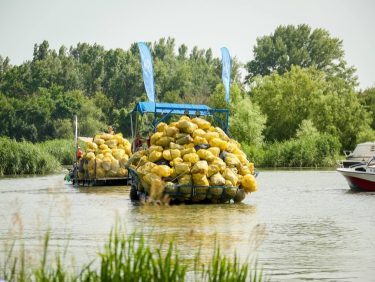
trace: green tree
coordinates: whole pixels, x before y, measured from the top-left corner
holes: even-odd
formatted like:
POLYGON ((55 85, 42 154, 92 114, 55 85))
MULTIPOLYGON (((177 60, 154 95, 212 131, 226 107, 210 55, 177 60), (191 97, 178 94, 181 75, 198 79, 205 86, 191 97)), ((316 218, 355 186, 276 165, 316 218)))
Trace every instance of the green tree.
POLYGON ((317 129, 311 120, 303 120, 299 126, 296 133, 296 137, 299 138, 307 138, 316 136, 319 133, 317 129))
POLYGON ((41 44, 35 44, 34 47, 33 57, 33 61, 40 60, 45 60, 47 57, 51 52, 51 50, 49 50, 49 45, 48 41, 44 40, 41 44))
POLYGON ((55 134, 54 134, 53 138, 64 139, 69 139, 73 140, 74 134, 74 127, 73 129, 72 119, 58 119, 54 121, 54 130, 55 134))
POLYGON ((1 92, 0 95, 0 105, 1 103, 0 112, 0 120, 2 121, 0 124, 0 136, 12 136, 15 122, 16 122, 17 115, 16 117, 16 111, 13 104, 13 98, 9 98, 3 94, 1 92))
POLYGON ((10 61, 9 57, 7 57, 4 59, 0 54, 0 81, 1 79, 1 75, 6 72, 6 71, 10 69, 11 65, 10 66, 10 61))
POLYGON ((258 146, 262 144, 264 138, 263 133, 264 127, 265 129, 266 118, 261 112, 259 107, 251 102, 250 98, 245 96, 245 97, 234 104, 235 108, 236 108, 233 114, 230 118, 229 124, 230 128, 230 132, 235 139, 242 143, 249 145, 253 145, 258 146))
MULTIPOLYGON (((241 90, 238 84, 232 84, 230 89, 231 97, 229 107, 230 112, 229 125, 229 131, 233 138, 247 145, 253 145, 257 146, 263 144, 263 130, 265 129, 266 117, 261 112, 259 106, 253 104, 249 97, 241 90)), ((228 104, 225 100, 225 92, 223 84, 218 84, 214 92, 210 98, 210 106, 213 108, 228 108, 228 104)), ((223 120, 226 117, 222 116, 223 120)))
MULTIPOLYGON (((105 50, 102 46, 95 44, 80 43, 68 48, 61 46, 57 51, 50 48, 47 40, 35 45, 32 59, 18 66, 11 66, 8 59, 0 59, 0 92, 3 93, 4 108, 0 113, 8 121, 3 123, 1 133, 19 139, 36 140, 40 141, 58 136, 67 136, 71 128, 72 117, 76 114, 80 117, 80 125, 85 124, 84 134, 92 134, 95 125, 98 131, 106 124, 118 124, 119 128, 129 130, 129 113, 138 101, 143 101, 147 99, 143 83, 139 52, 136 42, 127 50, 118 49, 110 50, 105 50)), ((214 58, 211 49, 200 49, 196 47, 189 51, 187 46, 183 44, 176 49, 174 38, 163 38, 153 43, 148 43, 153 54, 157 100, 163 102, 194 103, 207 103, 217 84, 221 83, 221 63, 219 58, 214 58)), ((234 57, 232 67, 232 82, 240 84, 239 64, 234 57)))
POLYGON ((0 91, 4 94, 10 97, 22 97, 24 98, 33 92, 30 90, 32 82, 32 76, 30 68, 30 62, 27 62, 19 66, 15 66, 11 67, 6 71, 2 74, 0 82, 0 91))
POLYGON ((93 136, 97 133, 107 128, 106 121, 100 108, 96 107, 94 99, 85 96, 83 92, 78 90, 69 92, 65 93, 66 96, 72 97, 75 102, 80 106, 74 111, 72 111, 72 115, 70 118, 72 119, 74 114, 78 115, 79 127, 79 134, 82 136, 93 136))
POLYGON ((313 30, 307 24, 302 24, 297 26, 291 25, 277 27, 273 34, 257 38, 257 42, 253 49, 254 59, 250 61, 245 65, 248 72, 247 80, 251 81, 258 75, 269 75, 274 72, 281 74, 291 70, 291 66, 299 66, 303 68, 314 67, 325 72, 328 76, 339 77, 345 80, 349 85, 353 86, 357 85, 357 77, 354 76, 355 67, 348 67, 344 58, 343 41, 337 38, 331 37, 328 31, 318 28, 313 30))
POLYGON ((374 129, 375 131, 375 86, 374 86, 364 90, 359 93, 359 99, 362 105, 371 112, 372 120, 372 129, 374 129))
POLYGON ((359 102, 357 95, 351 90, 346 87, 345 83, 340 84, 338 79, 334 81, 327 80, 324 73, 313 68, 305 69, 298 67, 292 67, 291 71, 281 75, 274 73, 272 75, 261 78, 257 78, 251 91, 253 99, 260 107, 263 113, 267 115, 267 120, 265 132, 266 140, 273 141, 271 140, 283 141, 294 137, 299 126, 303 120, 307 119, 311 120, 318 131, 330 134, 338 137, 342 145, 346 148, 352 148, 356 143, 356 139, 359 132, 368 130, 371 121, 369 114, 359 102))

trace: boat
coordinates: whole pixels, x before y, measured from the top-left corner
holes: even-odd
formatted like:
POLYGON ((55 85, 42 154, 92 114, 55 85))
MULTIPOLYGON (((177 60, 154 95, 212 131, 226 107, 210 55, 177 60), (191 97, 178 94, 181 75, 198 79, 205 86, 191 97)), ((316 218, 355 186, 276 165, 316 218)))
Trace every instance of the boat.
POLYGON ((371 160, 375 153, 375 142, 364 142, 366 143, 361 143, 356 146, 356 148, 352 151, 344 150, 344 154, 346 158, 345 160, 340 160, 339 162, 339 166, 345 168, 349 168, 350 166, 362 164, 364 165, 369 161, 371 160))
POLYGON ((336 170, 343 175, 346 179, 351 189, 361 191, 375 191, 375 155, 366 163, 362 163, 351 166, 347 168, 341 167, 336 170))
MULTIPOLYGON (((85 153, 78 148, 80 148, 79 144, 85 144, 84 147, 87 147, 87 144, 93 144, 94 138, 92 137, 86 137, 78 136, 78 119, 75 115, 75 143, 76 153, 74 162, 72 167, 68 171, 64 178, 67 184, 73 184, 74 187, 83 186, 123 186, 127 185, 129 179, 127 170, 124 167, 122 163, 120 168, 119 162, 117 160, 117 167, 114 171, 111 166, 107 169, 108 173, 104 171, 101 165, 101 159, 100 161, 95 157, 90 160, 82 156, 77 155, 80 150, 82 154, 85 153), (119 169, 123 169, 122 170, 122 173, 117 173, 119 169)), ((91 150, 87 150, 87 152, 93 152, 92 147, 91 150)), ((111 134, 110 134, 110 136, 116 136, 111 134)), ((94 145, 97 146, 96 142, 94 145)), ((112 156, 112 153, 109 154, 112 156)), ((113 147, 117 148, 116 146, 113 147)))
MULTIPOLYGON (((170 204, 193 204, 201 203, 205 204, 212 203, 237 203, 244 200, 247 193, 240 185, 234 186, 228 184, 218 185, 204 185, 195 184, 191 182, 187 184, 180 184, 177 179, 186 174, 190 175, 190 167, 188 171, 173 177, 164 177, 165 187, 163 194, 161 198, 170 204)), ((229 117, 229 109, 222 109, 212 108, 206 105, 165 103, 160 102, 156 103, 150 102, 138 102, 130 115, 132 138, 134 138, 135 132, 139 132, 140 123, 136 121, 146 114, 151 114, 154 118, 152 123, 155 127, 156 132, 157 125, 164 121, 168 121, 175 116, 193 116, 207 117, 212 119, 213 124, 217 125, 217 128, 222 128, 222 134, 227 134, 229 127, 228 119, 229 117), (221 113, 223 117, 219 118, 221 113)), ((150 197, 150 185, 144 181, 145 178, 137 171, 142 155, 136 156, 136 151, 133 157, 138 167, 134 167, 130 159, 127 167, 129 172, 130 195, 130 199, 134 202, 146 202, 150 197)), ((209 148, 209 144, 197 144, 194 147, 194 152, 209 148)), ((155 163, 170 167, 170 162, 163 159, 155 163)), ((224 161, 225 157, 225 153, 223 151, 219 157, 224 161)), ((255 179, 259 172, 253 171, 252 175, 255 179)), ((190 135, 189 133, 183 135, 190 135)))

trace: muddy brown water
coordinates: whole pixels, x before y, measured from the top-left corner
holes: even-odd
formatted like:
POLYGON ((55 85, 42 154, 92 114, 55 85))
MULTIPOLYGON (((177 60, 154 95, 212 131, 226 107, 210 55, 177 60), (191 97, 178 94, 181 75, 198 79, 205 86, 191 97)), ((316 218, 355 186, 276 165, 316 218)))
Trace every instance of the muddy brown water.
POLYGON ((102 247, 117 219, 126 226, 127 232, 142 231, 150 240, 150 244, 159 244, 160 237, 173 238, 176 242, 182 256, 189 260, 200 247, 203 257, 210 257, 216 240, 220 245, 224 253, 230 256, 236 251, 241 258, 256 258, 258 263, 273 281, 298 281, 311 280, 334 281, 375 281, 375 193, 354 193, 349 190, 344 178, 335 171, 307 170, 280 170, 276 171, 262 171, 258 177, 259 191, 250 195, 240 204, 206 205, 152 206, 145 207, 131 204, 128 187, 93 187, 75 188, 63 182, 63 174, 43 176, 0 178, 0 256, 4 257, 4 246, 11 240, 18 238, 24 242, 27 247, 36 253, 40 250, 43 236, 49 228, 52 232, 51 249, 63 251, 69 241, 67 252, 77 266, 91 261, 102 247))

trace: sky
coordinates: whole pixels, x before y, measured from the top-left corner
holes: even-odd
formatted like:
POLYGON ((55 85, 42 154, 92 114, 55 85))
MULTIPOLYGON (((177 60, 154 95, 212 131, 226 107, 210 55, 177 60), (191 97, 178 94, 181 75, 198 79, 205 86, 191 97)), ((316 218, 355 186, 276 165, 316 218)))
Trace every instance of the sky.
POLYGON ((47 39, 51 48, 58 50, 61 45, 74 46, 79 42, 96 43, 108 49, 119 48, 128 49, 132 43, 141 41, 154 42, 163 37, 173 37, 176 41, 176 45, 186 44, 190 50, 195 46, 204 49, 211 48, 215 56, 220 56, 220 47, 227 47, 231 55, 244 64, 253 58, 252 51, 258 37, 271 34, 278 25, 299 24, 307 24, 314 28, 323 28, 329 31, 332 37, 337 37, 343 40, 343 46, 348 64, 356 67, 359 80, 359 89, 375 86, 375 31, 375 0, 265 0, 261 1, 243 0, 188 0, 184 1, 176 0, 62 0, 0 0, 0 56, 9 57, 13 65, 18 65, 27 60, 32 60, 33 45, 47 39))

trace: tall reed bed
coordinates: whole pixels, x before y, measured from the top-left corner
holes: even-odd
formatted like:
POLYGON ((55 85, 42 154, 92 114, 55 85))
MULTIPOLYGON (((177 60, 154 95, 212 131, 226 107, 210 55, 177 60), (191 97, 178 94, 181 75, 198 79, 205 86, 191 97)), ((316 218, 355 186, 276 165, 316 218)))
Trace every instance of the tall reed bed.
POLYGON ((49 233, 45 236, 43 253, 38 264, 30 267, 25 260, 25 252, 22 248, 18 256, 13 256, 13 248, 9 251, 4 261, 0 263, 0 278, 10 281, 115 281, 166 281, 170 282, 179 281, 205 281, 209 282, 230 281, 266 281, 265 275, 248 260, 241 263, 237 256, 230 258, 221 254, 220 248, 216 247, 211 258, 208 262, 203 261, 199 251, 195 251, 195 259, 193 263, 182 259, 173 241, 161 243, 159 247, 150 247, 142 233, 135 233, 127 235, 116 227, 111 233, 103 249, 95 260, 78 270, 73 270, 65 265, 63 255, 56 255, 52 262, 48 248, 50 237, 49 233))
POLYGON ((340 144, 336 138, 330 135, 322 134, 312 136, 306 136, 301 138, 297 138, 282 142, 277 142, 266 144, 261 147, 248 146, 243 143, 243 148, 246 153, 255 164, 259 167, 332 167, 336 166, 336 162, 339 157, 340 144))
POLYGON ((53 156, 57 159, 60 164, 65 165, 72 165, 75 160, 75 145, 74 140, 58 139, 54 139, 56 140, 51 140, 36 144, 37 146, 49 154, 53 156))
POLYGON ((5 137, 0 137, 0 175, 32 174, 42 174, 56 171, 61 168, 60 164, 55 157, 51 155, 43 149, 36 145, 26 141, 18 142, 5 137))

